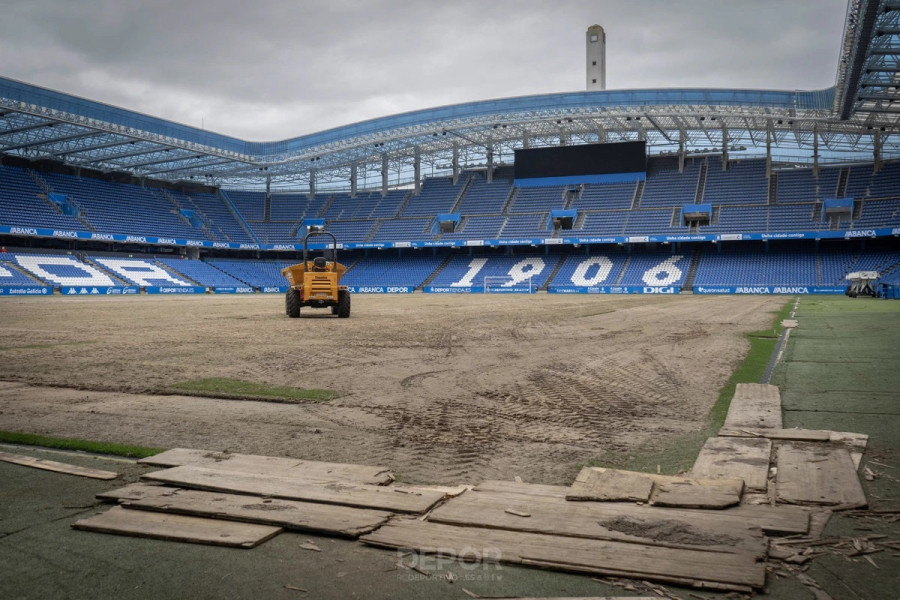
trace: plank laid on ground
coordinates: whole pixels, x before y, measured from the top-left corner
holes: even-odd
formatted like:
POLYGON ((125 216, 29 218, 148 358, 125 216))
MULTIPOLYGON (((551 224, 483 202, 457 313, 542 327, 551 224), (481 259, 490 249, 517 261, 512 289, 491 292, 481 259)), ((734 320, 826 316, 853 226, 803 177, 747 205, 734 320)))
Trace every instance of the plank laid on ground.
POLYGON ((743 520, 734 518, 718 519, 719 511, 711 512, 712 517, 699 511, 690 512, 631 505, 633 510, 619 511, 611 503, 569 502, 560 498, 546 498, 541 503, 519 494, 477 492, 466 494, 447 501, 427 515, 429 521, 456 525, 608 540, 665 547, 718 552, 750 554, 760 559, 765 556, 767 542, 760 528, 743 520), (530 514, 529 518, 518 518, 517 514, 530 514))
POLYGON ((377 530, 360 538, 365 544, 457 556, 472 560, 538 565, 550 568, 680 583, 704 588, 734 590, 764 587, 765 567, 749 555, 667 548, 637 544, 513 531, 453 526, 418 520, 403 519, 390 522, 377 530))
POLYGON ((105 480, 115 479, 119 475, 114 472, 89 468, 76 465, 22 455, 4 452, 0 452, 0 460, 11 463, 49 471, 86 477, 105 480))
POLYGON ((784 319, 781 323, 782 327, 787 328, 795 328, 799 326, 798 320, 794 319, 784 319))
POLYGON ((280 533, 282 528, 271 526, 179 515, 127 509, 117 506, 108 511, 76 522, 72 525, 75 529, 150 538, 243 548, 252 548, 280 533))
POLYGON ((738 383, 723 426, 730 429, 751 428, 783 428, 780 391, 777 386, 766 384, 744 383, 738 383))
POLYGON ((686 478, 677 478, 668 482, 658 482, 654 484, 654 489, 650 499, 652 505, 667 507, 701 508, 710 509, 720 509, 739 504, 743 489, 743 484, 742 480, 728 479, 717 480, 686 478), (728 485, 718 485, 719 482, 729 482, 728 485))
POLYGON ((764 438, 772 440, 789 440, 802 441, 825 442, 830 441, 830 432, 819 430, 793 429, 740 428, 731 428, 723 427, 718 431, 718 436, 723 437, 752 438, 764 438))
POLYGON ((648 502, 654 485, 653 480, 638 473, 609 469, 602 470, 591 470, 588 477, 577 488, 573 490, 565 497, 569 500, 607 501, 633 501, 648 502))
POLYGON ((137 500, 147 497, 156 497, 174 494, 182 488, 166 486, 160 483, 150 482, 144 482, 142 483, 134 483, 126 485, 120 488, 102 491, 96 494, 95 497, 102 500, 112 501, 131 500, 137 500))
POLYGON ((135 484, 115 491, 106 496, 118 496, 123 506, 140 509, 275 525, 290 529, 331 534, 353 538, 373 530, 384 523, 394 514, 389 512, 327 504, 265 498, 250 496, 174 488, 143 484, 135 484))
POLYGON ((515 493, 530 496, 544 496, 549 497, 564 498, 572 489, 568 486, 558 486, 542 484, 531 484, 512 481, 496 480, 485 480, 476 485, 472 490, 476 492, 496 492, 515 493))
POLYGON ((771 440, 764 438, 712 437, 706 440, 691 470, 691 475, 702 478, 723 478, 742 479, 746 488, 751 491, 766 491, 771 454, 771 440))
MULTIPOLYGON (((748 505, 741 505, 714 511, 691 509, 639 506, 623 503, 598 504, 614 515, 630 515, 640 517, 646 513, 636 513, 632 511, 650 509, 664 511, 663 515, 684 514, 686 518, 693 518, 693 514, 700 514, 706 518, 725 519, 736 519, 739 524, 759 527, 765 532, 771 535, 806 534, 809 529, 810 518, 807 510, 799 507, 784 505, 775 506, 765 505, 758 506, 748 505)), ((536 484, 527 484, 498 480, 487 480, 474 487, 471 493, 478 494, 494 493, 513 500, 524 497, 535 503, 552 502, 554 498, 564 498, 571 488, 564 486, 555 486, 536 484)))
POLYGON ((311 461, 292 458, 253 455, 180 448, 175 448, 147 458, 141 459, 140 463, 163 467, 172 467, 189 465, 227 470, 292 477, 309 480, 334 481, 344 481, 372 485, 386 485, 392 482, 394 478, 390 470, 385 467, 311 461))
MULTIPOLYGON (((618 472, 624 477, 651 481, 654 487, 649 497, 649 503, 663 506, 700 508, 723 508, 736 505, 740 502, 744 484, 740 479, 705 479, 623 471, 618 472)), ((596 467, 583 467, 565 498, 569 500, 604 500, 609 499, 593 495, 593 491, 599 489, 602 484, 596 482, 596 477, 602 477, 609 471, 615 470, 596 467)))
POLYGON ((856 467, 858 468, 867 444, 868 435, 864 434, 823 430, 787 429, 741 428, 736 429, 723 427, 718 432, 718 436, 737 437, 762 437, 774 440, 781 440, 815 442, 830 442, 845 447, 850 453, 856 467))
POLYGON ((356 484, 314 482, 295 478, 245 472, 234 472, 194 466, 180 466, 143 475, 144 479, 163 482, 172 485, 197 489, 281 498, 411 513, 423 513, 446 496, 443 492, 431 490, 418 490, 412 487, 386 486, 376 486, 356 484))
POLYGON ((838 432, 830 431, 830 442, 840 445, 848 450, 854 463, 855 468, 858 469, 867 445, 868 435, 859 433, 845 432, 838 432))
MULTIPOLYGON (((770 535, 804 534, 808 532, 810 520, 808 510, 797 506, 742 505, 716 510, 664 507, 626 503, 603 502, 605 503, 588 503, 605 518, 626 518, 645 519, 649 518, 670 519, 680 519, 692 522, 701 522, 711 527, 719 523, 724 527, 734 527, 742 530, 752 527, 758 527, 770 535)), ((556 506, 563 497, 543 494, 529 495, 524 485, 513 491, 505 491, 498 485, 499 491, 478 491, 481 486, 476 486, 473 491, 466 494, 491 496, 493 502, 511 506, 518 502, 526 501, 536 505, 551 504, 556 506)))
POLYGON ((777 446, 777 467, 775 497, 778 502, 798 504, 840 505, 844 507, 863 507, 867 504, 865 496, 850 454, 846 449, 833 447, 829 444, 808 444, 801 447, 792 443, 783 443, 777 446))

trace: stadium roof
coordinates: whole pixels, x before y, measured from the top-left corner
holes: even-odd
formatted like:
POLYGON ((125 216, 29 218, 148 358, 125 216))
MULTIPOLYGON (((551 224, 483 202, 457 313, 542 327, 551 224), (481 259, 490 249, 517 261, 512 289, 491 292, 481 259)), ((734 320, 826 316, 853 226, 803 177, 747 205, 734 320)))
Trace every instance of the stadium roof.
POLYGON ((836 86, 818 91, 707 89, 622 90, 562 93, 490 100, 433 108, 374 119, 283 141, 249 142, 0 77, 0 153, 32 160, 52 159, 72 166, 172 182, 191 182, 234 187, 262 187, 301 189, 348 189, 352 179, 360 189, 407 185, 426 175, 450 174, 456 168, 474 168, 510 164, 516 148, 568 144, 645 140, 650 154, 722 153, 731 156, 770 156, 774 161, 798 163, 869 160, 900 156, 900 105, 898 73, 900 54, 900 0, 849 0, 836 86))

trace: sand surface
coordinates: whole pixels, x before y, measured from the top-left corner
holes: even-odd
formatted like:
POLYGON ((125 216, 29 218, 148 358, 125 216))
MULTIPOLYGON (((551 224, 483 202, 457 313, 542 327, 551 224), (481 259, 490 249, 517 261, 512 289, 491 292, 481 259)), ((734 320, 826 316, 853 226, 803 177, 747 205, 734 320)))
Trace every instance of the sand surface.
POLYGON ((569 484, 581 464, 607 452, 626 452, 648 441, 660 443, 680 433, 700 428, 720 389, 749 347, 742 333, 766 328, 785 298, 767 296, 694 296, 354 295, 351 319, 335 319, 326 311, 303 310, 310 318, 286 319, 281 295, 242 296, 78 298, 3 298, 0 309, 0 429, 158 447, 189 447, 388 466, 404 481, 452 484, 521 477, 527 482, 569 484), (323 403, 284 404, 158 394, 175 383, 209 377, 229 377, 267 384, 338 390, 342 397, 323 403))

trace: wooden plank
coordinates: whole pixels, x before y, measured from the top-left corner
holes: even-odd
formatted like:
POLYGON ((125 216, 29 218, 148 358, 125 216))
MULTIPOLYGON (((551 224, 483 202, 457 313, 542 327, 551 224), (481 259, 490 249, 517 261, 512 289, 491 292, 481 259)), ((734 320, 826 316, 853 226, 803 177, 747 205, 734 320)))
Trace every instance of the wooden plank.
MULTIPOLYGON (((719 509, 739 504, 743 488, 743 481, 739 479, 707 479, 620 471, 651 480, 653 484, 653 489, 648 502, 662 506, 719 509)), ((572 500, 593 500, 585 491, 586 486, 590 486, 594 477, 609 470, 598 467, 583 467, 565 498, 572 500)))
POLYGON ((771 440, 789 440, 802 441, 825 442, 829 441, 831 432, 819 430, 791 429, 738 428, 737 429, 722 427, 718 432, 718 436, 723 437, 754 438, 765 438, 771 440))
POLYGON ((601 501, 631 501, 648 502, 654 485, 653 480, 639 473, 609 469, 603 470, 592 470, 584 482, 566 496, 567 500, 601 501))
POLYGON ((743 487, 742 480, 726 479, 718 480, 685 478, 681 479, 665 483, 656 483, 650 499, 650 503, 657 506, 712 509, 721 509, 740 504, 743 487), (721 482, 726 485, 717 485, 721 482))
POLYGON ((151 482, 136 483, 129 484, 120 488, 116 488, 102 491, 96 494, 95 497, 102 500, 112 501, 131 500, 137 500, 147 497, 156 497, 174 494, 181 488, 165 486, 163 484, 151 482))
POLYGON ((848 432, 837 432, 831 431, 829 441, 836 444, 840 445, 849 451, 855 467, 858 470, 864 453, 867 446, 868 435, 864 434, 848 432))
POLYGON ((834 447, 830 444, 808 444, 801 446, 797 443, 785 442, 777 446, 777 467, 775 497, 778 502, 795 504, 838 505, 845 507, 863 507, 868 504, 850 454, 846 449, 834 447))
POLYGON ((193 490, 143 484, 134 484, 111 493, 119 498, 124 507, 274 525, 288 529, 329 534, 353 538, 373 530, 393 516, 391 512, 334 505, 276 499, 265 499, 260 497, 193 490))
POLYGON ((180 448, 176 448, 139 460, 140 463, 163 467, 171 467, 189 465, 233 471, 275 475, 285 477, 293 477, 313 481, 343 481, 371 485, 386 485, 391 483, 394 478, 390 470, 384 467, 312 461, 292 458, 264 456, 180 448))
POLYGON ((798 320, 794 319, 784 319, 781 323, 782 327, 789 329, 791 328, 795 328, 799 326, 798 320))
POLYGON ((423 513, 444 498, 445 494, 440 491, 394 486, 378 486, 338 483, 321 483, 287 477, 244 472, 235 472, 192 466, 181 466, 143 475, 143 479, 158 481, 172 485, 196 489, 271 497, 411 513, 423 513))
POLYGON ((775 385, 748 383, 738 383, 725 420, 724 426, 729 429, 752 428, 783 428, 781 409, 781 400, 779 388, 775 385))
POLYGON ((691 471, 691 475, 701 478, 727 478, 743 480, 746 490, 766 492, 771 453, 771 440, 764 438, 744 438, 712 437, 707 439, 700 451, 691 471))
POLYGON ((118 474, 114 472, 89 468, 76 465, 22 455, 4 452, 0 452, 0 460, 6 462, 43 470, 103 480, 109 480, 117 478, 118 474))
MULTIPOLYGON (((809 515, 806 509, 798 506, 780 505, 776 506, 766 505, 740 505, 719 510, 714 510, 662 507, 629 503, 588 503, 601 513, 604 518, 627 517, 638 518, 683 519, 693 521, 701 519, 708 523, 723 523, 722 527, 732 526, 737 528, 758 527, 770 535, 807 534, 809 526, 809 515)), ((494 502, 511 506, 524 499, 536 505, 547 503, 557 504, 563 496, 538 495, 530 495, 514 491, 479 491, 477 486, 470 494, 495 496, 494 502)))
POLYGON ((149 538, 241 548, 252 548, 280 533, 282 528, 263 525, 202 518, 197 517, 126 509, 116 505, 108 511, 76 522, 71 526, 76 529, 149 538))
POLYGON ((565 498, 571 488, 568 486, 557 486, 541 484, 531 484, 512 481, 496 480, 485 480, 474 487, 472 491, 479 492, 503 492, 520 494, 530 496, 540 496, 560 498, 565 498))
POLYGON ((518 564, 532 564, 558 569, 669 582, 675 581, 702 588, 731 589, 763 588, 765 581, 765 566, 748 555, 667 548, 628 543, 514 531, 461 527, 418 520, 400 519, 392 521, 375 531, 360 538, 365 543, 376 546, 463 557, 467 559, 518 564))
POLYGON ((761 559, 765 556, 767 543, 760 527, 735 519, 707 519, 705 514, 679 512, 650 507, 636 507, 648 509, 624 514, 608 509, 609 503, 569 502, 560 498, 548 498, 541 502, 536 502, 524 495, 496 493, 470 493, 448 501, 429 513, 428 520, 448 524, 618 541, 675 548, 732 553, 746 553, 761 559), (520 518, 517 514, 529 514, 528 518, 520 518))
POLYGON ((736 429, 724 427, 719 430, 718 435, 730 437, 763 437, 773 440, 782 440, 816 442, 831 442, 845 447, 850 453, 856 467, 858 469, 867 444, 868 435, 864 434, 823 430, 787 429, 739 428, 736 429))
MULTIPOLYGON (((718 518, 739 518, 761 528, 770 535, 788 535, 808 532, 809 524, 809 515, 805 509, 786 505, 772 506, 755 506, 742 504, 712 513, 718 518)), ((498 480, 486 480, 473 488, 473 493, 486 493, 490 492, 512 496, 519 495, 528 497, 537 502, 544 501, 548 498, 564 498, 571 488, 564 486, 557 486, 534 484, 527 484, 498 480)), ((626 504, 612 504, 607 507, 627 515, 631 507, 626 504)), ((698 512, 693 509, 659 508, 668 512, 674 511, 690 513, 698 512)), ((709 511, 702 511, 704 515, 709 515, 709 511)))

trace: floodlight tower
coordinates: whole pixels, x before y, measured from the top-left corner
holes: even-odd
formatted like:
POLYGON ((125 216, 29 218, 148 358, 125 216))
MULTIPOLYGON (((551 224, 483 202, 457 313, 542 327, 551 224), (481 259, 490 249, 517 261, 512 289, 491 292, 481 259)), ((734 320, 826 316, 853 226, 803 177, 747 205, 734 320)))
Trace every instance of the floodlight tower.
POLYGON ((588 28, 586 34, 586 89, 590 91, 606 90, 605 59, 605 32, 601 26, 595 24, 588 28))

